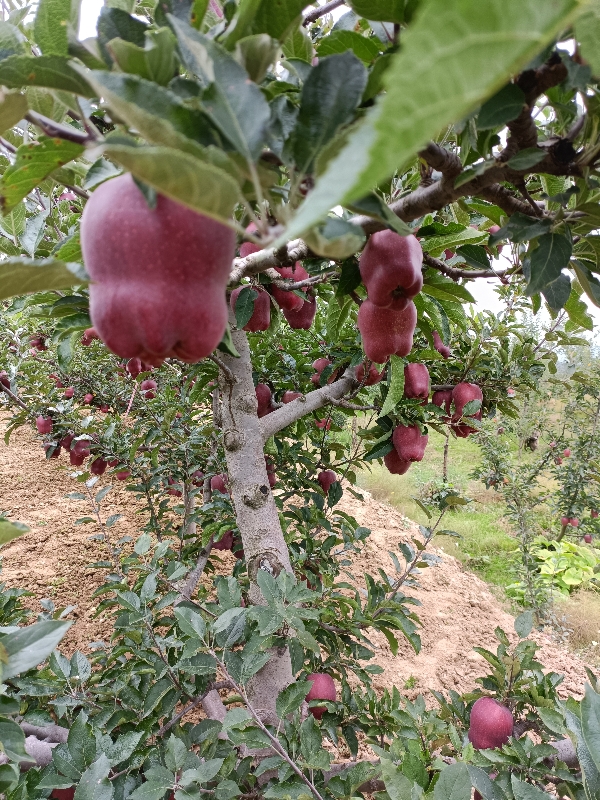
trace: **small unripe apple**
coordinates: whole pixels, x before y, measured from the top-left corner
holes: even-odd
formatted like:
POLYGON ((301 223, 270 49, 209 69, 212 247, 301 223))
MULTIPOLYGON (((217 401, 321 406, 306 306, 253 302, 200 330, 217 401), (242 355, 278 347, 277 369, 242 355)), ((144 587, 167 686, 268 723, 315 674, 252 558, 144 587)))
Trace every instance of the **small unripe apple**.
POLYGON ((591 513, 591 518, 597 518, 599 517, 599 513, 598 510, 596 510, 592 509, 590 513, 591 513))
POLYGON ((137 357, 157 366, 170 356, 192 364, 209 355, 221 341, 227 324, 226 288, 235 251, 235 233, 231 228, 159 193, 152 209, 130 174, 124 174, 100 184, 86 203, 81 222, 81 244, 85 265, 90 277, 90 313, 94 327, 108 348, 122 358, 137 357))
POLYGON ((424 364, 416 363, 409 363, 404 368, 404 395, 406 398, 421 399, 427 400, 429 396, 429 373, 427 368, 424 364))
POLYGON ((46 443, 43 445, 47 458, 55 459, 60 456, 61 448, 60 444, 46 443))
POLYGON ((583 538, 584 538, 585 543, 590 544, 592 543, 592 535, 590 534, 585 534, 583 538))
POLYGON ((69 399, 73 398, 75 391, 74 387, 69 387, 67 388, 66 388, 63 394, 64 399, 69 399))
MULTIPOLYGON (((388 229, 374 233, 369 239, 360 258, 360 271, 363 282, 367 289, 369 301, 380 308, 390 308, 399 311, 407 307, 408 303, 421 291, 423 284, 422 266, 423 255, 420 243, 414 235, 402 236, 393 231, 388 229)), ((380 363, 380 359, 371 359, 380 363)))
POLYGON ((422 434, 417 424, 408 426, 404 425, 400 425, 395 428, 393 434, 393 444, 401 460, 411 462, 422 461, 428 441, 428 436, 422 434))
POLYGON ((384 371, 380 372, 372 365, 370 366, 368 375, 365 380, 365 364, 360 364, 356 369, 356 378, 360 383, 364 383, 365 386, 369 386, 374 385, 381 381, 384 371))
MULTIPOLYGON (((312 686, 305 698, 307 703, 315 700, 323 700, 335 702, 337 698, 337 694, 335 684, 331 676, 325 673, 314 673, 307 676, 307 680, 312 682, 312 686)), ((327 709, 325 706, 315 706, 308 709, 315 719, 320 720, 327 709)))
POLYGON ((212 549, 220 551, 231 551, 234 541, 234 536, 233 531, 229 530, 224 534, 219 541, 213 543, 212 549))
POLYGON ((327 495, 331 486, 337 481, 337 476, 335 472, 331 470, 325 470, 318 473, 317 479, 325 495, 327 495))
MULTIPOLYGON (((256 295, 252 315, 243 329, 249 332, 255 332, 264 331, 268 329, 270 325, 270 308, 271 302, 269 294, 261 288, 254 286, 252 288, 256 295)), ((235 307, 238 296, 245 287, 241 286, 233 290, 230 297, 230 304, 231 308, 235 313, 235 307)))
POLYGON ((413 462, 401 459, 396 450, 394 449, 384 456, 384 463, 386 467, 391 474, 396 474, 401 475, 406 473, 413 462))
POLYGON ((491 697, 481 697, 476 701, 471 710, 470 717, 470 725, 468 733, 469 740, 477 750, 498 748, 507 743, 513 732, 514 720, 511 711, 491 697))
POLYGON ((108 463, 103 459, 99 457, 92 462, 90 469, 91 473, 98 476, 103 475, 106 470, 108 463))
POLYGON ((53 421, 51 417, 45 417, 41 415, 36 418, 36 425, 37 429, 40 434, 47 434, 51 433, 53 426, 53 421))
POLYGON ((140 389, 144 395, 145 399, 152 399, 156 397, 157 383, 153 380, 147 379, 142 381, 140 385, 140 389))
POLYGON ((210 485, 212 491, 217 491, 223 494, 229 494, 226 485, 226 475, 216 475, 211 478, 210 485))
POLYGON ((303 396, 301 392, 286 391, 282 397, 282 402, 285 404, 289 403, 303 396))
POLYGON ((436 351, 440 353, 445 359, 449 358, 451 354, 451 349, 445 345, 437 331, 434 331, 433 334, 434 347, 436 351))
POLYGON ((84 397, 84 403, 88 404, 89 405, 91 404, 94 398, 94 395, 90 393, 87 393, 84 397))
POLYGON ((89 327, 91 328, 86 329, 83 334, 81 340, 81 344, 84 346, 90 346, 93 340, 99 340, 100 338, 97 332, 94 327, 89 327))
POLYGON ((563 454, 565 458, 566 458, 570 457, 571 453, 571 449, 567 448, 563 450, 563 454))

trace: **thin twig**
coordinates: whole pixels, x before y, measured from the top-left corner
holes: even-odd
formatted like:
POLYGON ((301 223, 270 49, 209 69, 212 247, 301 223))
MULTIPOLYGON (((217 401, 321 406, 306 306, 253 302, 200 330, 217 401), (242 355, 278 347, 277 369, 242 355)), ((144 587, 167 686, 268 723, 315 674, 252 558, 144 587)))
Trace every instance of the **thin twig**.
POLYGON ((310 12, 305 16, 302 25, 306 26, 332 11, 345 3, 345 0, 329 0, 331 1, 310 12))
POLYGON ((29 411, 28 406, 17 396, 7 387, 2 383, 0 381, 0 388, 12 401, 14 403, 23 409, 29 411))

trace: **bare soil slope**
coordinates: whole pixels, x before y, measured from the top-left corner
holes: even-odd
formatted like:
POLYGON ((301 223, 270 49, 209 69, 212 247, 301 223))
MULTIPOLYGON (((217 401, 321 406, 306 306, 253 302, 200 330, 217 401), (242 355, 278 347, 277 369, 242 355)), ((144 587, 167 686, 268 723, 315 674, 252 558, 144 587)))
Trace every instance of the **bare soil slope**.
MULTIPOLYGON (((77 605, 70 616, 75 622, 63 644, 65 649, 87 651, 89 642, 110 639, 110 625, 104 618, 92 619, 96 604, 91 595, 102 581, 101 573, 89 569, 87 565, 104 557, 101 546, 88 538, 95 531, 88 525, 74 525, 77 519, 90 513, 85 502, 66 499, 68 493, 80 490, 80 486, 70 477, 64 456, 58 461, 46 461, 35 435, 23 429, 14 433, 8 446, 0 442, 0 510, 31 527, 30 532, 1 548, 2 570, 0 578, 10 586, 29 588, 35 596, 27 599, 31 609, 40 610, 40 599, 49 598, 58 606, 77 605)), ((485 583, 463 569, 458 561, 440 552, 443 557, 441 565, 423 570, 419 589, 412 592, 422 604, 418 611, 422 624, 422 651, 416 656, 408 644, 403 643, 397 656, 393 657, 384 636, 373 635, 372 640, 377 647, 377 661, 385 670, 373 681, 378 689, 397 686, 409 696, 432 689, 455 689, 462 692, 474 688, 475 677, 486 673, 486 662, 471 649, 476 645, 496 649, 494 630, 499 625, 512 636, 513 620, 502 608, 485 583)), ((392 508, 367 496, 364 504, 346 495, 341 505, 374 532, 362 555, 355 560, 352 570, 360 584, 365 571, 375 573, 379 565, 393 575, 393 567, 387 551, 397 548, 397 542, 417 535, 417 526, 392 508)), ((586 678, 583 662, 544 635, 536 633, 535 638, 541 644, 540 658, 546 669, 565 674, 564 694, 581 695, 586 678)), ((107 497, 104 518, 113 513, 123 514, 123 518, 112 530, 114 536, 137 535, 140 522, 132 495, 117 485, 107 497)), ((230 566, 226 555, 224 567, 230 566)))

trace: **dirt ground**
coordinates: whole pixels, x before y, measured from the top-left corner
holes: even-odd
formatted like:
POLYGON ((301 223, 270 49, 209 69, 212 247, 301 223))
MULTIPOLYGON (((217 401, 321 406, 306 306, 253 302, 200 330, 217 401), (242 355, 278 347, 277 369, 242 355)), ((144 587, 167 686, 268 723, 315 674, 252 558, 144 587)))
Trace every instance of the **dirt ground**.
MULTIPOLYGON (((2 571, 0 578, 9 586, 28 588, 36 595, 25 600, 32 609, 40 610, 39 600, 49 597, 57 607, 76 605, 69 617, 75 622, 61 646, 67 651, 89 651, 89 642, 110 639, 110 625, 104 617, 93 619, 96 602, 91 595, 102 582, 102 572, 89 569, 87 565, 105 557, 100 544, 88 538, 97 530, 91 525, 75 525, 76 520, 90 513, 87 503, 68 499, 65 495, 82 489, 72 477, 64 456, 58 461, 46 461, 36 435, 22 428, 13 434, 8 447, 0 440, 0 511, 31 527, 31 531, 1 548, 2 571)), ((404 641, 394 657, 384 636, 375 634, 370 638, 377 647, 377 661, 385 671, 374 679, 375 689, 397 687, 409 697, 430 689, 467 691, 475 687, 475 678, 486 673, 486 661, 471 648, 476 645, 496 649, 494 630, 499 625, 514 639, 512 617, 505 612, 483 581, 464 570, 459 562, 437 550, 443 561, 421 572, 419 589, 409 591, 423 604, 416 610, 422 622, 420 654, 416 655, 404 641)), ((365 572, 375 573, 378 565, 394 574, 388 551, 417 533, 417 526, 391 507, 367 497, 363 504, 346 494, 341 507, 374 532, 361 555, 354 562, 352 570, 360 583, 365 572)), ((545 668, 565 675, 562 693, 581 697, 586 677, 583 662, 544 634, 534 634, 541 647, 539 657, 545 668)), ((104 501, 103 518, 116 513, 124 516, 112 530, 115 539, 125 535, 138 536, 140 521, 132 495, 116 485, 104 501)))

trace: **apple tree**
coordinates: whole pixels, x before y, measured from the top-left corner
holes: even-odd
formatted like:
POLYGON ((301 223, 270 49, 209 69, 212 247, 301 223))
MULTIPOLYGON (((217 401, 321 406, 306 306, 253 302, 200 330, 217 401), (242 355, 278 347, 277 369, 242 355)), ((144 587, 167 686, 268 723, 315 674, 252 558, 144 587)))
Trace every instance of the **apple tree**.
POLYGON ((595 681, 582 705, 560 705, 557 676, 541 673, 527 615, 517 623, 518 645, 499 632, 499 651, 485 655, 493 668, 478 695, 437 697, 434 711, 393 691, 379 698, 371 686, 374 650, 368 631, 384 634, 394 655, 402 638, 419 651, 418 619, 409 588, 433 558, 425 549, 442 525, 446 507, 429 511, 419 539, 400 543, 387 571, 377 564, 361 589, 345 568, 370 534, 339 505, 345 491, 359 497, 356 472, 378 458, 398 476, 424 457, 428 427, 460 438, 477 434, 484 414, 517 413, 507 388, 528 392, 556 365, 555 341, 572 342, 592 324, 584 300, 600 306, 598 226, 598 102, 600 12, 596 2, 508 0, 337 2, 307 9, 295 1, 110 0, 100 13, 95 39, 78 41, 78 3, 41 0, 33 17, 16 3, 3 13, 1 53, 0 297, 6 301, 2 314, 0 388, 13 416, 8 426, 35 425, 47 459, 68 460, 92 534, 105 553, 99 611, 114 615, 114 636, 91 656, 53 654, 42 669, 9 683, 9 694, 21 699, 22 723, 49 745, 33 768, 7 776, 7 797, 156 798, 350 797, 379 789, 391 796, 469 797, 473 786, 486 799, 539 797, 551 785, 573 797, 597 791, 600 750, 590 731, 599 701, 595 681), (120 481, 141 503, 145 529, 133 545, 118 536, 118 520, 102 512, 112 482, 120 481), (472 280, 498 278, 503 313, 473 313, 472 280), (537 338, 524 331, 518 314, 543 309, 557 322, 550 333, 537 338), (201 704, 205 718, 193 725, 188 718, 201 704), (338 749, 336 764, 322 737, 338 749))

